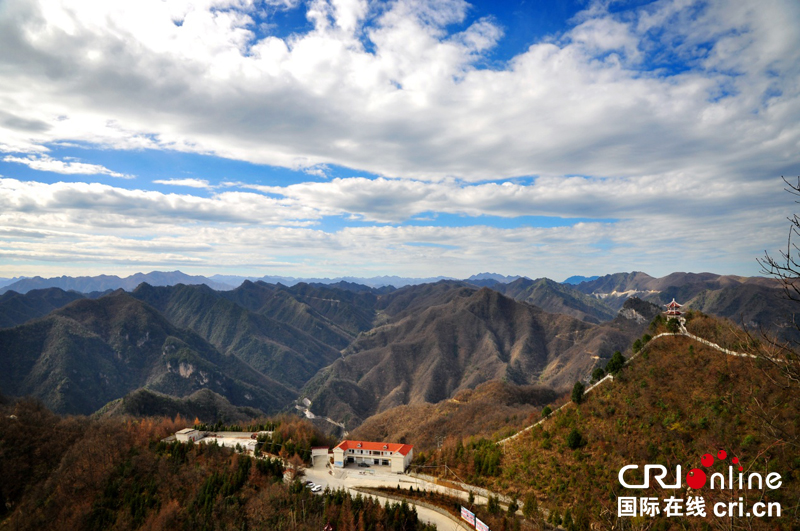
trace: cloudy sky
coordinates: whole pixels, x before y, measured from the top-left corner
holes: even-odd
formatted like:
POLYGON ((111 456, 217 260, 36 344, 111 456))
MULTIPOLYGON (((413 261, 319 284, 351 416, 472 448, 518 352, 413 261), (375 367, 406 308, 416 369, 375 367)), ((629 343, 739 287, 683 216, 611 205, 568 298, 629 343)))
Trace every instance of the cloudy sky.
POLYGON ((455 0, 0 0, 0 276, 73 275, 179 269, 189 273, 312 276, 466 276, 481 271, 552 278, 640 270, 659 276, 674 271, 758 274, 757 257, 785 246, 789 217, 797 208, 780 179, 800 176, 800 4, 795 0, 534 1, 470 2, 455 0))

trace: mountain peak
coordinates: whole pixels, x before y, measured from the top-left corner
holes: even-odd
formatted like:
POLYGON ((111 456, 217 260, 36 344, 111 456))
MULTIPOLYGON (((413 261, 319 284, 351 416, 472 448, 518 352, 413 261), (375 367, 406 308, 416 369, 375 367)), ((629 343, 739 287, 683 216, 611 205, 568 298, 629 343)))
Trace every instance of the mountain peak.
POLYGON ((496 273, 485 272, 473 275, 466 279, 467 281, 486 280, 494 280, 501 283, 508 283, 514 281, 522 277, 517 275, 511 276, 507 276, 496 273))

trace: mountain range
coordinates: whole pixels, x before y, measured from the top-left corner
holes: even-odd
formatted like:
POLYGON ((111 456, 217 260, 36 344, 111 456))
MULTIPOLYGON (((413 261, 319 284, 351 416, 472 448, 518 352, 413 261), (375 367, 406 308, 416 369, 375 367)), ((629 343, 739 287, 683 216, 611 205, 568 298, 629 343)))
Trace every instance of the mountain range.
POLYGON ((102 292, 109 290, 123 289, 130 292, 142 283, 158 286, 181 284, 204 284, 214 289, 231 289, 232 286, 212 280, 202 276, 194 276, 185 274, 179 271, 169 272, 159 272, 155 271, 147 274, 139 273, 122 278, 115 275, 107 275, 75 277, 66 276, 49 278, 43 278, 38 276, 20 279, 0 287, 0 294, 10 291, 14 291, 24 294, 31 290, 56 287, 68 291, 75 291, 83 293, 102 292))
MULTIPOLYGON (((455 280, 454 278, 441 276, 426 278, 419 278, 391 276, 319 278, 303 278, 268 275, 262 277, 227 275, 216 274, 209 277, 194 275, 188 275, 179 271, 167 272, 154 271, 146 274, 138 273, 123 278, 113 275, 108 275, 73 277, 65 276, 48 278, 30 277, 0 278, 0 294, 11 291, 25 294, 30 290, 57 287, 67 291, 77 291, 82 293, 101 292, 119 289, 131 291, 143 282, 155 286, 170 286, 180 284, 204 284, 216 290, 231 290, 245 282, 261 282, 291 286, 301 283, 334 285, 343 283, 356 284, 376 288, 389 287, 396 288, 412 285, 436 282, 440 280, 455 280)), ((494 273, 480 273, 470 277, 465 281, 473 281, 482 285, 511 282, 521 277, 515 276, 507 276, 494 273)))
MULTIPOLYGON (((143 414, 147 412, 201 412, 216 418, 243 418, 259 414, 291 410, 296 400, 307 397, 312 403, 311 410, 353 428, 372 416, 398 407, 439 403, 494 381, 514 386, 537 386, 560 393, 601 365, 617 350, 626 352, 668 300, 674 297, 687 307, 728 318, 754 330, 769 329, 785 338, 797 338, 789 303, 781 298, 780 285, 772 279, 681 273, 659 278, 635 272, 610 275, 572 285, 541 279, 482 274, 465 281, 444 280, 401 287, 374 287, 342 280, 331 284, 301 282, 290 285, 246 280, 234 289, 216 289, 199 282, 158 285, 143 282, 132 289, 88 294, 56 287, 0 294, 0 392, 11 396, 34 395, 55 411, 65 413, 143 414)), ((177 273, 154 277, 163 284, 182 277, 177 273)), ((84 290, 108 286, 83 283, 84 290)))
MULTIPOLYGON (((756 529, 798 529, 800 518, 795 509, 800 492, 797 457, 800 428, 797 364, 793 356, 780 363, 727 354, 711 343, 753 354, 764 353, 755 343, 741 344, 740 336, 722 320, 692 312, 685 327, 706 343, 687 336, 661 336, 670 326, 661 320, 647 327, 655 338, 611 377, 574 400, 546 387, 491 380, 438 402, 401 405, 370 417, 349 435, 350 439, 395 441, 414 445, 413 469, 436 477, 440 493, 411 484, 385 485, 381 493, 451 511, 456 521, 464 504, 492 529, 756 529), (643 467, 650 462, 665 466, 672 484, 676 472, 684 488, 697 467, 715 484, 666 491, 655 482, 627 489, 618 476, 623 467, 643 467), (668 496, 678 500, 679 509, 689 495, 703 511, 687 514, 630 517, 618 515, 619 498, 665 500, 668 496), (744 484, 726 481, 734 463, 743 471, 744 484), (751 514, 757 503, 776 511, 764 519, 751 514), (498 496, 501 504, 522 503, 521 511, 497 509, 498 496), (723 519, 717 511, 733 508, 723 519)), ((0 528, 40 529, 58 521, 57 527, 74 529, 291 528, 321 529, 332 522, 336 529, 410 528, 397 512, 376 523, 353 511, 370 503, 365 495, 337 502, 343 491, 316 496, 307 489, 283 484, 284 465, 278 460, 255 459, 214 446, 169 444, 163 440, 195 418, 224 417, 244 430, 272 429, 283 443, 282 455, 308 455, 310 448, 336 444, 302 420, 286 416, 252 422, 252 408, 231 405, 223 396, 204 388, 180 399, 142 388, 105 406, 95 418, 53 415, 35 400, 7 400, 0 394, 0 501, 0 528), (134 421, 116 415, 164 415, 134 421)), ((470 299, 477 318, 483 318, 482 299, 507 312, 517 304, 496 292, 443 284, 426 287, 419 296, 459 306, 470 299)), ((401 316, 413 317, 417 310, 405 311, 413 297, 407 292, 401 300, 381 300, 376 308, 394 307, 386 325, 401 316)), ((651 305, 629 298, 621 313, 636 322, 651 305)), ((89 302, 112 313, 114 309, 102 300, 89 302)), ((633 468, 626 478, 642 479, 633 468)))
MULTIPOLYGON (((388 296, 407 301, 403 306, 392 300, 385 308, 388 318, 386 323, 361 334, 342 353, 342 357, 323 370, 306 386, 305 393, 325 416, 341 419, 349 426, 354 426, 374 414, 404 404, 435 403, 488 381, 500 380, 519 385, 539 384, 563 391, 613 354, 614 350, 625 350, 642 331, 644 324, 621 317, 602 325, 595 325, 567 315, 545 312, 539 308, 507 297, 494 290, 441 282, 404 289, 416 293, 396 293, 388 296), (425 307, 411 310, 407 306, 408 301, 416 302, 420 299, 426 300, 425 307)), ((659 310, 655 306, 650 318, 659 310)))
POLYGON ((0 330, 0 388, 4 394, 15 396, 34 395, 56 412, 89 414, 103 407, 106 403, 143 387, 169 395, 183 397, 201 389, 210 389, 238 405, 255 407, 265 411, 275 411, 293 398, 293 393, 283 384, 255 370, 235 356, 224 356, 194 332, 177 328, 156 310, 121 290, 96 300, 80 299, 41 318, 20 326, 0 330))

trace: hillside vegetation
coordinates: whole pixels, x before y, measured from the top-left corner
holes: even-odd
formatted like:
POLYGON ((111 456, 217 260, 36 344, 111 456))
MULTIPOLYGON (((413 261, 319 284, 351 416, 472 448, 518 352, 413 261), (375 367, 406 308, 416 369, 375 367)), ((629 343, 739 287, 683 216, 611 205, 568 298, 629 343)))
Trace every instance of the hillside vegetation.
MULTIPOLYGON (((186 425, 185 421, 162 418, 141 420, 121 419, 90 420, 84 417, 57 417, 35 401, 25 400, 14 404, 0 405, 0 524, 2 530, 35 530, 51 528, 82 530, 267 529, 320 530, 328 523, 338 530, 426 531, 428 527, 418 521, 416 512, 404 504, 383 505, 360 497, 353 498, 341 492, 314 495, 298 483, 286 486, 283 482, 283 465, 276 459, 254 459, 214 445, 166 444, 158 440, 186 425)), ((306 439, 312 428, 281 424, 275 430, 287 440, 306 439)))
MULTIPOLYGON (((780 368, 763 360, 730 356, 685 337, 663 337, 653 341, 610 382, 605 383, 586 395, 582 405, 570 404, 550 416, 542 424, 501 446, 468 439, 448 439, 442 452, 433 452, 417 462, 429 465, 444 461, 463 479, 522 500, 549 511, 551 521, 568 518, 572 529, 588 529, 591 522, 608 529, 614 526, 662 529, 705 529, 720 522, 709 513, 709 518, 663 518, 636 520, 617 520, 617 496, 668 496, 665 491, 652 488, 641 492, 622 488, 616 474, 624 465, 664 464, 673 478, 676 465, 681 464, 684 474, 692 468, 699 468, 701 455, 722 450, 740 459, 746 473, 780 472, 784 482, 779 490, 737 492, 750 504, 759 500, 780 502, 784 516, 764 521, 756 518, 733 518, 734 528, 773 529, 797 529, 800 524, 797 502, 800 497, 800 415, 800 387, 782 374, 780 368)), ((696 313, 687 326, 690 332, 737 351, 749 346, 730 324, 696 313)), ((729 501, 730 491, 715 491, 701 490, 709 507, 717 500, 729 501)), ((676 495, 687 497, 685 489, 676 495)))
POLYGON ((466 438, 474 436, 492 437, 496 432, 508 434, 529 424, 533 419, 538 418, 543 407, 554 402, 559 395, 551 389, 531 385, 521 386, 501 381, 490 381, 475 388, 460 391, 453 398, 433 404, 425 403, 399 406, 370 417, 350 434, 351 438, 358 440, 381 440, 413 443, 416 452, 427 452, 435 448, 442 438, 466 438))
POLYGON ((177 415, 186 418, 199 418, 208 423, 212 424, 219 422, 226 424, 249 421, 263 416, 263 411, 250 407, 234 406, 224 397, 208 389, 201 389, 183 398, 178 398, 150 390, 145 388, 141 388, 119 399, 110 402, 95 414, 100 417, 121 416, 137 417, 158 416, 165 416, 169 417, 177 415))

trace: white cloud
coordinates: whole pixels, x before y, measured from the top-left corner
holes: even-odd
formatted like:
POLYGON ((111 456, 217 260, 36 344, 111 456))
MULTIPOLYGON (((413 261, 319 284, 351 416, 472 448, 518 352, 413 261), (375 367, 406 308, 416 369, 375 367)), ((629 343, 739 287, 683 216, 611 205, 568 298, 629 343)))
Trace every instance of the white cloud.
MULTIPOLYGON (((562 278, 569 275, 640 269, 659 276, 677 270, 709 270, 722 273, 754 274, 759 270, 754 258, 764 251, 780 249, 785 232, 770 229, 785 222, 786 208, 740 209, 733 224, 728 212, 711 209, 700 219, 673 215, 669 208, 636 209, 633 217, 614 222, 581 222, 570 226, 501 228, 482 225, 459 227, 427 226, 381 226, 347 227, 328 232, 308 222, 330 212, 317 208, 315 194, 292 200, 281 200, 254 193, 226 192, 208 198, 120 188, 90 183, 39 183, 0 178, 0 271, 18 272, 23 264, 50 263, 48 274, 65 273, 64 267, 82 268, 82 274, 122 271, 127 267, 216 271, 246 270, 250 275, 276 271, 297 276, 396 274, 427 276, 442 274, 463 277, 488 268, 508 274, 562 278)), ((476 188, 460 193, 456 183, 440 189, 441 184, 413 183, 420 189, 387 188, 381 197, 369 190, 355 206, 393 199, 399 208, 412 212, 427 195, 435 203, 443 201, 441 194, 456 194, 455 204, 468 205, 474 212, 499 213, 496 194, 514 194, 514 189, 506 184, 495 189, 476 188)), ((369 188, 365 182, 333 182, 331 188, 312 189, 313 193, 347 196, 350 189, 369 188)), ((555 200, 547 193, 541 203, 555 200)))
POLYGON ((319 22, 313 31, 286 39, 268 36, 258 41, 252 31, 256 6, 248 1, 93 3, 8 0, 0 18, 0 63, 5 71, 0 98, 21 127, 0 129, 0 145, 31 147, 58 140, 79 140, 123 148, 136 146, 177 149, 289 167, 338 164, 398 178, 482 180, 516 176, 578 174, 611 177, 682 171, 690 175, 711 166, 728 178, 750 180, 756 167, 772 178, 782 168, 797 162, 795 146, 800 139, 796 24, 800 19, 797 2, 772 0, 753 5, 717 0, 705 3, 665 1, 615 15, 597 6, 556 42, 535 44, 500 70, 476 69, 475 62, 503 36, 498 24, 483 18, 460 34, 448 34, 447 25, 463 21, 469 4, 455 0, 399 0, 372 12, 364 1, 311 2, 308 15, 319 22), (689 69, 669 76, 647 71, 647 67, 681 60, 689 69))
POLYGON ((307 182, 284 186, 242 185, 266 193, 285 197, 289 204, 301 205, 325 215, 356 215, 365 220, 380 222, 402 222, 422 213, 447 213, 471 216, 491 215, 511 218, 522 216, 552 216, 570 218, 644 218, 667 213, 676 218, 696 218, 700 210, 706 215, 717 215, 728 212, 731 204, 744 194, 749 198, 748 203, 739 207, 739 211, 757 212, 773 203, 776 190, 780 190, 780 179, 744 183, 733 189, 725 182, 708 183, 702 179, 691 180, 681 173, 620 179, 542 177, 531 184, 518 184, 513 182, 474 184, 453 181, 429 182, 404 179, 337 178, 327 182, 307 182))
POLYGON ((133 179, 134 175, 128 175, 113 171, 101 165, 91 164, 71 161, 67 162, 54 159, 45 155, 22 157, 18 157, 9 155, 2 159, 6 162, 17 163, 26 165, 35 170, 52 172, 61 174, 72 175, 108 175, 112 177, 127 179, 133 179))
POLYGON ((230 223, 245 224, 303 224, 319 216, 314 210, 301 206, 290 206, 261 194, 231 191, 215 194, 208 198, 182 194, 166 194, 154 191, 132 190, 96 183, 70 183, 60 182, 51 184, 0 178, 0 211, 4 212, 4 221, 15 226, 19 220, 35 214, 40 220, 36 226, 46 226, 51 223, 79 226, 85 222, 87 231, 102 226, 116 226, 129 228, 135 226, 147 227, 152 231, 154 226, 165 224, 230 223))
POLYGON ((207 180, 190 178, 185 178, 183 179, 174 179, 158 180, 154 180, 153 183, 158 184, 177 186, 181 186, 195 188, 210 188, 209 182, 207 180))
POLYGON ((189 271, 245 270, 250 274, 282 273, 296 276, 398 274, 421 276, 440 274, 463 277, 488 268, 502 273, 547 276, 559 280, 571 274, 594 274, 620 270, 620 264, 631 264, 656 276, 684 269, 687 263, 695 264, 697 269, 723 273, 756 272, 755 258, 764 247, 775 248, 780 237, 764 239, 764 230, 785 214, 775 210, 743 215, 743 225, 734 227, 723 217, 707 220, 702 226, 689 220, 675 222, 666 215, 617 223, 580 223, 573 226, 550 228, 525 227, 506 229, 484 226, 457 227, 413 226, 352 227, 330 232, 308 227, 293 227, 231 221, 194 223, 190 215, 173 212, 173 223, 159 225, 158 232, 141 221, 146 218, 123 210, 112 224, 103 216, 91 212, 82 220, 77 212, 60 210, 47 214, 22 208, 10 211, 5 204, 0 211, 0 225, 18 230, 0 234, 0 273, 18 263, 51 262, 50 273, 63 271, 64 263, 79 268, 84 273, 121 271, 128 267, 162 269, 176 266, 189 271), (26 235, 23 229, 36 223, 36 234, 26 235), (359 257, 355 268, 353 257, 359 257))
MULTIPOLYGON (((480 68, 486 54, 503 41, 500 23, 485 17, 464 28, 470 5, 462 0, 399 0, 379 5, 361 0, 316 0, 303 4, 315 29, 288 37, 258 36, 254 28, 275 9, 295 8, 296 0, 187 0, 119 2, 64 0, 4 0, 0 18, 0 146, 6 161, 58 173, 123 176, 105 167, 43 156, 50 144, 76 142, 116 149, 171 149, 293 168, 323 178, 335 164, 381 175, 381 179, 352 178, 258 189, 271 195, 230 190, 207 198, 77 183, 46 184, 4 180, 0 186, 0 228, 16 231, 37 226, 53 233, 36 241, 10 238, 2 249, 10 261, 30 257, 66 257, 75 241, 87 260, 137 259, 128 249, 160 228, 153 249, 177 245, 169 260, 231 266, 302 261, 299 248, 314 266, 302 263, 297 268, 322 273, 352 264, 352 256, 365 256, 365 264, 391 263, 409 274, 441 264, 443 274, 471 273, 492 259, 505 272, 535 275, 556 263, 584 263, 587 255, 601 272, 634 267, 664 272, 686 260, 724 270, 724 252, 745 271, 756 272, 750 257, 773 245, 786 213, 775 178, 800 173, 800 32, 800 4, 793 0, 766 0, 762 2, 667 0, 612 13, 603 2, 592 3, 565 34, 534 44, 504 65, 480 68), (329 232, 303 226, 330 214, 393 224, 426 213, 503 216, 535 215, 624 220, 549 229, 370 227, 329 232), (533 183, 497 182, 520 176, 537 176, 533 183), (414 247, 413 242, 457 247, 414 247), (609 241, 609 252, 591 243, 609 241)), ((207 187, 200 179, 170 179, 160 184, 207 187)), ((161 254, 148 251, 144 258, 160 264, 161 254)))

